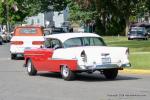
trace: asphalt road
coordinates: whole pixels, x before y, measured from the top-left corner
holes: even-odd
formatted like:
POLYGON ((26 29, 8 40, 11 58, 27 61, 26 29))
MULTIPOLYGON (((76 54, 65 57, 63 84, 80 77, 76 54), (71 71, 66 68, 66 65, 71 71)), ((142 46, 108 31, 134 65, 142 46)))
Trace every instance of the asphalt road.
POLYGON ((72 81, 64 81, 59 74, 53 73, 40 73, 36 76, 28 76, 24 67, 22 67, 24 61, 20 59, 18 60, 11 60, 10 57, 9 48, 9 44, 5 44, 1 46, 0 47, 0 100, 150 100, 150 75, 128 74, 119 73, 119 75, 116 80, 110 81, 106 80, 103 76, 98 73, 92 74, 93 75, 85 74, 81 74, 77 76, 76 80, 72 81))

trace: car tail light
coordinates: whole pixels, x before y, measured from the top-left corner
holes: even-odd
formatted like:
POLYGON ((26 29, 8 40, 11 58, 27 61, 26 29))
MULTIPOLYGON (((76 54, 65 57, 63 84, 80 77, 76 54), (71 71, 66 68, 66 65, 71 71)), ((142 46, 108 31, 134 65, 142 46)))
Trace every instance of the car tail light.
POLYGON ((82 57, 82 61, 85 62, 87 62, 87 56, 84 50, 82 51, 80 56, 82 57))
POLYGON ((44 42, 42 41, 33 41, 32 44, 35 45, 43 45, 44 42))
POLYGON ((11 41, 11 44, 16 45, 23 45, 23 41, 11 41))

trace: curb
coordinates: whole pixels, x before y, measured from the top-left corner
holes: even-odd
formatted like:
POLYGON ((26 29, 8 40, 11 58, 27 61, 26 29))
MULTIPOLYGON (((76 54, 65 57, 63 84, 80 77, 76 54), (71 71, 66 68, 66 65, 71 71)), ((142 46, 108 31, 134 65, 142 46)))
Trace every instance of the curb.
POLYGON ((134 69, 125 69, 120 71, 121 73, 125 73, 136 74, 150 74, 150 70, 146 70, 134 69))

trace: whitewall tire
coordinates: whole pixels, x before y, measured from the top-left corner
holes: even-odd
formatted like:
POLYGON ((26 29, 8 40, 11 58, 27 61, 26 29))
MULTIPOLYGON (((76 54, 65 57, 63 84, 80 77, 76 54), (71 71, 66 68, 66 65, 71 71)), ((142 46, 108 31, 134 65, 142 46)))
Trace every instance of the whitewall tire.
POLYGON ((27 69, 27 73, 32 76, 36 75, 37 74, 37 70, 35 69, 31 59, 27 60, 27 66, 26 64, 27 69))
POLYGON ((69 80, 73 80, 75 77, 74 71, 73 73, 66 65, 62 65, 64 66, 61 66, 61 74, 63 79, 69 81, 69 80))

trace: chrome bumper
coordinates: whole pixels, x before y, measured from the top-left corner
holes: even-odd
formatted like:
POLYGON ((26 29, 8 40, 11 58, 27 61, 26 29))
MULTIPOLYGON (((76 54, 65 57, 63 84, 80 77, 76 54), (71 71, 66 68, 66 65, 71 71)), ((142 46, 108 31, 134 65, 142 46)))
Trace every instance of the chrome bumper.
POLYGON ((119 68, 117 69, 122 68, 132 67, 131 66, 131 64, 129 63, 125 64, 123 64, 119 66, 118 64, 110 64, 96 65, 89 65, 91 66, 82 65, 78 66, 78 70, 101 70, 106 69, 119 68))

